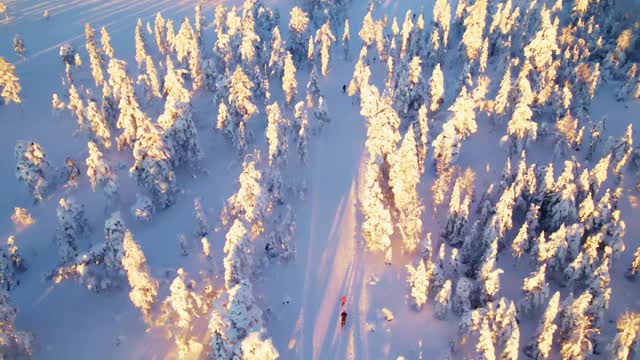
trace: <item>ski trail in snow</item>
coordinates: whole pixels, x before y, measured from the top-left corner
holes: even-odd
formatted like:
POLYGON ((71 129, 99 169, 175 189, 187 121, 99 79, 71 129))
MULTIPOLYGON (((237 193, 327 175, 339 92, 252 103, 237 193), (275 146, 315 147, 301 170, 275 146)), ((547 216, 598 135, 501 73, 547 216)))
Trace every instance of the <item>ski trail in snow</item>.
POLYGON ((318 267, 317 284, 322 285, 314 289, 322 295, 315 318, 313 332, 313 359, 319 359, 327 357, 346 359, 367 358, 356 353, 356 349, 367 348, 366 331, 362 331, 364 326, 368 308, 365 285, 362 278, 365 278, 363 257, 356 242, 357 232, 357 198, 356 183, 355 178, 351 184, 347 199, 341 199, 336 211, 332 227, 318 267), (339 300, 342 295, 347 297, 346 311, 348 315, 345 327, 341 328, 339 321, 340 306, 339 300), (328 259, 333 263, 328 267, 328 259))
POLYGON ((354 250, 352 244, 353 234, 345 233, 345 228, 354 223, 354 219, 345 218, 346 209, 354 206, 353 195, 350 193, 346 204, 341 200, 338 206, 334 220, 334 225, 332 229, 322 252, 316 284, 320 285, 316 290, 320 290, 321 298, 313 329, 313 359, 318 359, 326 341, 330 331, 330 324, 335 323, 332 337, 337 336, 336 332, 341 330, 338 323, 339 307, 339 299, 342 295, 341 291, 344 291, 345 280, 353 258, 354 250), (323 274, 329 274, 323 279, 323 274))
POLYGON ((333 349, 339 344, 338 352, 342 352, 342 342, 346 341, 346 348, 339 358, 348 359, 367 359, 366 350, 368 346, 367 340, 366 321, 366 316, 368 309, 366 289, 366 284, 363 280, 366 275, 363 261, 364 257, 363 250, 356 241, 357 231, 357 193, 355 180, 353 181, 350 192, 348 206, 346 216, 348 220, 344 223, 350 227, 344 231, 348 234, 343 233, 344 238, 350 240, 349 244, 352 250, 350 254, 351 260, 349 267, 345 293, 349 300, 347 304, 347 310, 351 319, 347 318, 347 323, 344 329, 349 332, 346 340, 336 330, 332 345, 333 349), (356 354, 357 349, 363 349, 364 354, 356 354), (356 345, 360 342, 359 346, 356 345))

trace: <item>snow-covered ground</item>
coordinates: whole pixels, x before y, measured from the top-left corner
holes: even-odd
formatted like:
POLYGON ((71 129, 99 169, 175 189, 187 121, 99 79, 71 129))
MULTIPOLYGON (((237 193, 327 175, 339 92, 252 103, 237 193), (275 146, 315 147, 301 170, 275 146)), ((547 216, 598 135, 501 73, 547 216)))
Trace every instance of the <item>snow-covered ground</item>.
MULTIPOLYGON (((0 238, 14 236, 30 268, 17 276, 21 284, 10 292, 11 303, 18 309, 16 329, 31 332, 35 339, 33 359, 147 359, 176 358, 174 345, 157 328, 149 331, 141 315, 129 299, 127 286, 112 292, 93 293, 74 281, 52 282, 43 280, 43 274, 59 265, 54 237, 57 225, 55 208, 66 190, 59 188, 38 204, 15 177, 14 145, 20 139, 37 141, 46 152, 50 163, 61 167, 68 156, 75 160, 83 173, 73 196, 85 205, 93 233, 79 245, 82 252, 104 240, 105 203, 101 192, 92 192, 84 172, 87 138, 77 133, 77 124, 70 111, 54 112, 51 107, 52 93, 64 94, 64 66, 57 51, 63 43, 72 43, 79 51, 87 69, 89 63, 84 44, 84 23, 96 29, 107 26, 117 58, 128 61, 130 71, 135 69, 134 29, 138 18, 152 26, 157 11, 174 20, 176 31, 185 16, 192 17, 196 0, 121 0, 99 1, 67 0, 8 0, 8 18, 0 21, 0 55, 15 64, 22 87, 22 104, 0 105, 0 238), (27 208, 36 223, 24 229, 10 221, 15 207, 27 208), (28 48, 24 59, 14 53, 11 39, 18 33, 28 48), (42 18, 46 9, 50 19, 42 18)), ((358 101, 341 90, 351 80, 361 43, 357 35, 368 7, 367 1, 352 0, 346 14, 351 24, 351 61, 342 61, 339 46, 333 51, 328 77, 320 79, 320 89, 328 105, 331 122, 310 139, 310 161, 304 167, 295 162, 285 172, 286 181, 296 185, 303 177, 309 185, 304 198, 289 194, 297 220, 295 232, 297 255, 292 261, 271 260, 261 264, 253 282, 254 295, 262 311, 267 332, 282 359, 394 359, 401 355, 409 359, 431 359, 446 355, 456 338, 459 316, 450 314, 445 321, 437 319, 431 297, 422 311, 416 311, 408 292, 406 264, 416 265, 419 255, 401 253, 402 240, 397 233, 392 238, 393 256, 391 265, 385 265, 382 254, 367 253, 361 231, 363 216, 361 209, 365 188, 367 124, 358 101), (339 324, 340 298, 346 296, 348 317, 344 329, 339 324), (390 309, 395 320, 385 321, 381 309, 390 309)), ((179 192, 175 206, 158 212, 149 223, 137 221, 129 212, 139 190, 128 174, 131 158, 114 150, 105 155, 117 169, 121 184, 119 210, 146 258, 151 274, 159 283, 159 299, 164 299, 178 267, 195 277, 200 271, 213 275, 216 288, 224 291, 223 251, 226 229, 218 220, 228 198, 237 191, 243 160, 215 127, 218 110, 209 91, 194 94, 192 110, 204 156, 202 167, 207 173, 177 170, 179 192), (194 198, 200 198, 213 230, 211 236, 213 259, 205 259, 194 236, 194 198), (189 235, 189 256, 181 256, 178 235, 189 235)), ((629 169, 619 207, 626 226, 626 250, 611 269, 612 300, 601 331, 606 345, 615 335, 615 321, 623 311, 640 311, 637 285, 623 276, 640 242, 640 194, 634 188, 633 171, 629 169)), ((463 142, 457 165, 462 169, 471 167, 477 175, 475 185, 476 201, 490 184, 498 182, 507 156, 499 141, 505 129, 491 127, 488 117, 478 116, 478 131, 463 142)), ((608 117, 606 136, 622 137, 628 123, 633 123, 636 145, 640 104, 638 100, 614 101, 618 83, 600 85, 591 107, 591 120, 608 117)), ((430 187, 437 176, 430 166, 417 187, 426 209, 422 217, 423 234, 432 232, 436 254, 446 217, 448 198, 435 214, 430 187)), ((522 280, 537 267, 525 261, 517 264, 509 256, 498 260, 498 266, 505 270, 499 295, 515 300, 522 298, 522 280)), ((424 10, 428 35, 433 1, 384 1, 377 5, 373 16, 403 19, 407 9, 424 10)), ((446 54, 443 66, 446 93, 444 105, 448 107, 455 99, 462 61, 456 58, 462 53, 446 54)), ((530 146, 527 162, 545 166, 551 159, 552 140, 544 139, 530 146)), ((203 14, 207 19, 203 39, 206 57, 213 47, 213 13, 216 2, 203 2, 203 14)), ((521 348, 531 340, 542 311, 521 318, 521 348)), ((266 118, 263 109, 252 129, 256 139, 251 145, 267 153, 264 137, 266 118)), ((280 9, 280 27, 285 34, 292 1, 267 0, 264 4, 280 9)), ((383 90, 387 65, 373 60, 371 83, 383 90)), ((298 95, 303 99, 310 69, 309 65, 298 68, 298 95)), ((433 140, 449 115, 443 110, 430 120, 433 140)), ((156 100, 142 106, 154 121, 162 112, 162 102, 156 100)), ((453 358, 478 358, 473 349, 461 347, 453 358)), ((492 84, 499 84, 503 70, 490 65, 492 84)), ((73 81, 93 86, 90 72, 85 71, 73 81)), ((523 219, 519 218, 504 238, 513 239, 523 219)), ((556 178, 562 170, 562 159, 554 159, 556 178)), ((284 107, 282 91, 275 89, 274 98, 284 107)), ((262 247, 255 248, 255 258, 262 258, 262 247)), ((594 160, 605 154, 603 145, 594 160)), ((560 357, 557 345, 552 355, 560 357)), ((286 117, 293 118, 292 112, 286 109, 286 117)), ((561 289, 563 300, 569 289, 561 289)))

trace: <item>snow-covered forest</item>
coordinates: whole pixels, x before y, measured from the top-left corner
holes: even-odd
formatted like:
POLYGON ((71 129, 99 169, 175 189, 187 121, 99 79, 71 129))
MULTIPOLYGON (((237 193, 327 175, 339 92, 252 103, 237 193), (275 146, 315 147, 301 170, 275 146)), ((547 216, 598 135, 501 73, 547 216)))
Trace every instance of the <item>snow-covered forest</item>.
POLYGON ((640 2, 632 0, 183 0, 11 0, 0 3, 0 225, 0 359, 501 359, 640 359, 640 2))

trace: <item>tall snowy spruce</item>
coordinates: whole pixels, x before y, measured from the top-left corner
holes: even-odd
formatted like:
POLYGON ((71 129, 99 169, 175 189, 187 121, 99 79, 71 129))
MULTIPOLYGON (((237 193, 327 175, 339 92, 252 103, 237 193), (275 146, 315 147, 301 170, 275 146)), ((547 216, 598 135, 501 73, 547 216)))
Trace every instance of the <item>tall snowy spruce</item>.
POLYGON ((0 87, 2 90, 0 93, 1 100, 5 103, 21 103, 20 93, 22 89, 20 83, 18 76, 16 74, 15 66, 7 61, 2 57, 0 57, 0 87))
POLYGON ((240 66, 237 66, 234 72, 228 80, 229 93, 228 98, 228 120, 222 123, 218 122, 218 125, 223 125, 225 135, 229 137, 240 154, 247 149, 248 143, 251 138, 247 128, 247 123, 259 110, 252 101, 252 91, 255 85, 247 76, 240 66))
POLYGON ((398 226, 403 239, 404 249, 408 252, 413 252, 421 238, 422 226, 421 216, 423 208, 420 204, 422 203, 416 188, 420 180, 420 172, 418 166, 418 161, 414 129, 411 125, 405 135, 399 150, 391 162, 390 177, 389 183, 392 190, 396 209, 398 209, 398 226))
POLYGON ((413 266, 407 265, 408 276, 407 281, 410 288, 410 294, 414 302, 417 309, 420 310, 427 300, 429 294, 431 273, 427 271, 424 260, 420 260, 418 266, 414 268, 413 266))
POLYGON ((289 38, 287 41, 288 48, 296 62, 301 62, 305 57, 307 46, 307 41, 309 37, 309 19, 308 14, 299 7, 295 6, 290 12, 289 31, 289 38))
POLYGON ((190 103, 184 103, 178 102, 172 107, 166 107, 164 112, 158 119, 158 123, 164 130, 163 137, 171 154, 170 158, 171 162, 174 167, 187 166, 193 169, 197 168, 202 157, 201 148, 198 139, 198 132, 192 116, 190 103))
POLYGON ((171 162, 171 155, 170 151, 163 140, 159 131, 151 125, 148 125, 142 133, 141 137, 137 140, 133 149, 133 154, 135 162, 129 170, 129 174, 137 183, 142 188, 150 194, 155 204, 162 209, 169 207, 175 203, 176 183, 175 176, 171 162))
POLYGON ((50 189, 53 174, 53 170, 46 157, 46 155, 38 143, 20 140, 16 144, 14 149, 16 162, 16 178, 27 186, 28 191, 33 197, 36 202, 41 201, 50 189))
POLYGON ((239 177, 239 190, 228 199, 221 217, 222 222, 225 226, 237 219, 243 220, 248 224, 252 224, 260 228, 268 207, 268 195, 264 185, 264 180, 265 174, 255 161, 252 161, 243 163, 243 170, 239 177))
POLYGON ((158 286, 149 273, 145 256, 140 247, 135 241, 131 233, 127 231, 124 236, 123 245, 122 265, 126 272, 128 281, 131 288, 129 293, 129 297, 135 307, 139 309, 143 314, 147 323, 149 320, 150 312, 152 305, 156 302, 158 286))
POLYGON ((0 290, 0 355, 5 359, 14 359, 31 358, 34 348, 35 339, 31 333, 25 331, 17 330, 15 326, 16 319, 18 312, 16 308, 10 303, 10 293, 4 290, 0 290))
POLYGON ((67 262, 73 260, 78 253, 78 249, 79 243, 91 232, 85 212, 84 205, 71 198, 62 198, 56 211, 58 222, 58 226, 56 234, 56 242, 58 247, 58 251, 62 262, 67 262))
POLYGON ((87 176, 89 179, 92 190, 95 191, 98 187, 102 188, 109 206, 113 205, 117 202, 119 189, 119 184, 117 176, 112 168, 104 157, 103 153, 99 149, 96 144, 92 142, 88 142, 88 147, 89 153, 85 161, 87 169, 87 176))

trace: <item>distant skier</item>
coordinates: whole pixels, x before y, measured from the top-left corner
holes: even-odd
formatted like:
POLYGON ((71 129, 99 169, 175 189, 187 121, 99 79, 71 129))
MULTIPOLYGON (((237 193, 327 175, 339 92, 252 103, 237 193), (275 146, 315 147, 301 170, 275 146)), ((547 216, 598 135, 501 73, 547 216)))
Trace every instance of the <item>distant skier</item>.
POLYGON ((346 93, 346 85, 343 85, 342 89, 343 93, 346 93))
POLYGON ((345 306, 347 301, 347 297, 346 296, 342 296, 341 299, 341 309, 340 320, 341 328, 344 328, 346 322, 347 314, 345 308, 345 306))

